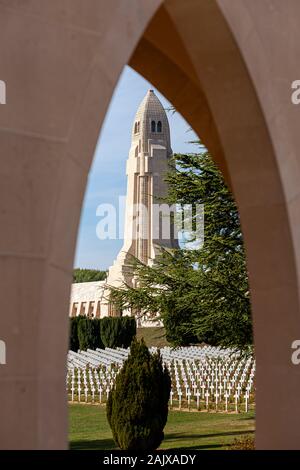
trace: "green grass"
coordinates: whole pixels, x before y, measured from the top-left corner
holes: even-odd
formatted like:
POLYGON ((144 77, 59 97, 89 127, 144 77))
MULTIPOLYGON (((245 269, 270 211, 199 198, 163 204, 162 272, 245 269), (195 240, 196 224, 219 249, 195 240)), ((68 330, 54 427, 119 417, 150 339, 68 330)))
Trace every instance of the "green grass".
POLYGON ((143 328, 137 328, 137 339, 139 340, 143 337, 145 342, 148 347, 154 346, 162 348, 162 347, 170 345, 166 339, 165 334, 165 329, 162 327, 145 327, 143 328))
MULTIPOLYGON (((220 449, 225 448, 234 441, 235 438, 248 434, 253 434, 255 427, 254 412, 235 414, 229 414, 198 412, 186 412, 170 411, 167 424, 165 428, 165 438, 161 446, 164 449, 220 449)), ((86 449, 105 450, 116 449, 115 444, 112 438, 111 431, 106 419, 106 411, 104 406, 80 404, 69 404, 69 437, 71 449, 86 449)))

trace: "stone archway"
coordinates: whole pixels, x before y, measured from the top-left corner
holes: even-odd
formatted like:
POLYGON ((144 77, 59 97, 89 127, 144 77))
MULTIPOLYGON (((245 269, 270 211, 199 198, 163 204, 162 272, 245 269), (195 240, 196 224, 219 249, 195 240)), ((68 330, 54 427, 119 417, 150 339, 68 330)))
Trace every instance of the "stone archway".
POLYGON ((89 168, 100 128, 115 85, 123 66, 128 62, 156 85, 184 116, 211 150, 232 187, 239 206, 246 244, 254 320, 257 366, 257 448, 297 448, 300 438, 298 392, 300 372, 290 361, 291 343, 300 333, 299 291, 298 275, 300 262, 298 236, 299 177, 297 111, 290 101, 290 82, 298 77, 295 61, 300 45, 297 21, 300 11, 298 0, 259 2, 247 0, 233 3, 229 0, 171 0, 116 0, 113 7, 103 0, 54 0, 50 2, 0 0, 0 48, 3 79, 7 86, 7 105, 1 107, 0 122, 0 195, 0 269, 2 309, 0 331, 7 348, 7 365, 1 366, 0 387, 1 418, 0 439, 2 448, 64 448, 67 444, 67 416, 65 390, 65 357, 67 349, 67 316, 73 257, 82 200, 89 168), (283 18, 289 27, 289 34, 283 34, 281 26, 283 18))

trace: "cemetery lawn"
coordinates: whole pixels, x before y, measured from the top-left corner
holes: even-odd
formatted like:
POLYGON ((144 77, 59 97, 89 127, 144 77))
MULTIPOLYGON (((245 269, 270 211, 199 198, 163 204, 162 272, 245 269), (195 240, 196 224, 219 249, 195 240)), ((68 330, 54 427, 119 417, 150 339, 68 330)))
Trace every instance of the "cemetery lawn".
MULTIPOLYGON (((254 411, 248 413, 232 414, 210 413, 200 412, 170 411, 167 424, 165 428, 165 438, 161 446, 164 449, 222 449, 229 448, 230 444, 237 438, 254 433, 255 426, 254 411)), ((110 450, 116 448, 112 437, 110 428, 107 422, 105 406, 94 405, 90 404, 69 404, 69 440, 71 449, 90 450, 110 450)))

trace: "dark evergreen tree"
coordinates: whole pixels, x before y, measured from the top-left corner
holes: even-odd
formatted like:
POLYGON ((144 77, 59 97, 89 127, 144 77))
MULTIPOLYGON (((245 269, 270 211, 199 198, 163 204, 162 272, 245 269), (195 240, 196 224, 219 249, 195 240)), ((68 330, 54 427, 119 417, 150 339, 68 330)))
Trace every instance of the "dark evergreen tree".
POLYGON ((159 352, 151 355, 143 340, 139 343, 135 338, 131 345, 129 356, 118 375, 114 386, 109 395, 107 403, 107 417, 116 443, 120 449, 138 452, 151 452, 158 448, 164 437, 163 430, 167 421, 168 411, 168 403, 171 387, 171 380, 167 369, 163 366, 161 357, 159 352))
POLYGON ((103 343, 101 339, 101 321, 99 318, 95 318, 90 320, 93 322, 93 331, 94 339, 93 341, 94 347, 93 349, 99 348, 103 349, 104 347, 103 343))
POLYGON ((93 319, 81 315, 70 319, 70 349, 74 351, 100 348, 109 347, 111 348, 120 347, 128 348, 136 334, 136 322, 134 317, 107 317, 101 320, 98 318, 93 319))
POLYGON ((79 349, 78 329, 78 322, 80 318, 79 316, 75 317, 70 318, 70 344, 69 346, 72 351, 77 352, 79 349))
POLYGON ((122 342, 122 326, 120 317, 104 317, 101 322, 101 328, 100 326, 101 334, 101 339, 105 347, 111 348, 120 347, 122 342))
POLYGON ((101 326, 101 320, 97 319, 92 319, 82 316, 78 321, 78 333, 79 349, 82 350, 92 349, 94 350, 98 347, 103 348, 103 344, 101 340, 100 330, 101 326))
POLYGON ((122 325, 121 340, 123 349, 124 348, 128 348, 131 344, 133 339, 136 335, 136 321, 134 317, 124 316, 125 317, 121 317, 122 325))
POLYGON ((127 348, 131 344, 132 340, 136 334, 136 322, 134 317, 129 317, 126 316, 122 317, 105 317, 101 320, 101 324, 100 328, 101 332, 101 339, 105 347, 114 348, 118 347, 122 347, 127 348))

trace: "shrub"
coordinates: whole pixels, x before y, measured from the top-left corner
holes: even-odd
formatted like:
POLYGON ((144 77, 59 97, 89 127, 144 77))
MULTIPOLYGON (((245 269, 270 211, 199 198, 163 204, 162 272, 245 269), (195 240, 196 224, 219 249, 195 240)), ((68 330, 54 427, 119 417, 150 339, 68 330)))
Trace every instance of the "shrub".
POLYGON ((91 319, 87 317, 80 317, 77 324, 79 348, 80 350, 95 349, 98 347, 103 348, 103 345, 101 339, 100 332, 101 324, 101 320, 97 319, 91 319))
POLYGON ((120 317, 104 317, 101 322, 100 330, 101 334, 101 339, 105 347, 113 348, 121 346, 122 342, 122 326, 120 317))
POLYGON ((76 317, 74 317, 70 318, 70 342, 69 346, 71 350, 77 352, 79 348, 78 329, 78 325, 79 319, 82 317, 78 316, 76 317))
POLYGON ((136 321, 134 317, 125 316, 121 318, 122 324, 122 332, 121 336, 122 344, 124 348, 128 348, 131 344, 133 339, 136 335, 136 321))
POLYGON ((164 438, 163 430, 167 421, 168 409, 168 403, 171 387, 171 380, 167 369, 162 364, 162 360, 159 352, 152 356, 143 340, 139 343, 135 338, 131 344, 130 353, 121 370, 117 376, 115 384, 109 395, 107 403, 107 419, 112 430, 113 438, 120 449, 147 452, 156 450, 164 438))
POLYGON ((134 317, 129 317, 126 316, 122 317, 106 317, 101 320, 101 324, 100 328, 101 334, 101 339, 105 347, 114 348, 118 347, 122 347, 127 348, 131 344, 132 340, 136 334, 136 322, 134 317))
POLYGON ((82 315, 70 319, 70 349, 74 351, 100 348, 108 347, 112 348, 121 347, 127 348, 136 334, 136 322, 134 317, 106 317, 100 320, 99 318, 92 319, 82 315))
POLYGON ((255 450, 255 443, 254 438, 252 435, 248 435, 243 437, 237 438, 233 441, 232 445, 230 445, 229 450, 255 450))
POLYGON ((91 320, 89 320, 93 322, 93 329, 94 339, 93 341, 94 347, 90 349, 103 348, 104 348, 103 341, 102 343, 101 336, 101 321, 99 318, 95 318, 91 320))

